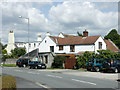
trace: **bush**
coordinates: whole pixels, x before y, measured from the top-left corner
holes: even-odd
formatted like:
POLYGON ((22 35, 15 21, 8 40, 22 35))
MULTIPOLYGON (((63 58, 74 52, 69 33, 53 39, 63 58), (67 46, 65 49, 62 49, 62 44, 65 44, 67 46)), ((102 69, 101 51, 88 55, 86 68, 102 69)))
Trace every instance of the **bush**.
POLYGON ((52 64, 52 68, 63 68, 63 64, 66 59, 66 57, 64 56, 55 56, 52 64))
POLYGON ((88 59, 90 58, 103 59, 103 60, 106 59, 120 59, 120 53, 116 53, 112 51, 108 50, 98 50, 98 55, 97 53, 95 54, 94 52, 90 52, 86 51, 83 55, 80 55, 77 59, 77 63, 81 66, 79 67, 85 68, 87 64, 88 59))

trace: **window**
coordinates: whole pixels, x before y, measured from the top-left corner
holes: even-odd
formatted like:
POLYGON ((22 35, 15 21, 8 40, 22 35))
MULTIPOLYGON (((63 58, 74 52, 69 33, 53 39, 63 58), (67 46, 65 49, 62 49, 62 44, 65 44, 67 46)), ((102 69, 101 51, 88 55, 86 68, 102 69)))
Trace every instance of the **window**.
POLYGON ((50 52, 54 52, 54 46, 50 46, 50 52))
POLYGON ((63 50, 63 45, 60 45, 59 48, 59 50, 63 50))
POLYGON ((75 50, 74 45, 70 45, 70 52, 74 52, 75 50))
POLYGON ((45 44, 47 42, 45 39, 45 44))
POLYGON ((102 42, 99 42, 99 49, 102 49, 102 42))
POLYGON ((31 47, 31 44, 29 44, 29 47, 31 47))

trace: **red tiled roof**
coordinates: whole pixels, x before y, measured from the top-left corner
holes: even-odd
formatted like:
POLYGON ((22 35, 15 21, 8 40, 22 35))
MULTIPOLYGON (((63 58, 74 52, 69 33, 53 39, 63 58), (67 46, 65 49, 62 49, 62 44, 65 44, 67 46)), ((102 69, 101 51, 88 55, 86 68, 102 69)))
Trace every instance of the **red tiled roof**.
POLYGON ((65 38, 70 37, 77 37, 79 36, 69 35, 63 34, 65 38))
POLYGON ((104 40, 107 46, 107 49, 117 52, 120 50, 111 42, 113 41, 108 40, 104 40))
POLYGON ((77 37, 79 36, 65 38, 58 37, 50 36, 51 39, 58 45, 73 45, 86 44, 94 44, 96 41, 100 36, 99 34, 98 36, 94 36, 82 37, 77 37))

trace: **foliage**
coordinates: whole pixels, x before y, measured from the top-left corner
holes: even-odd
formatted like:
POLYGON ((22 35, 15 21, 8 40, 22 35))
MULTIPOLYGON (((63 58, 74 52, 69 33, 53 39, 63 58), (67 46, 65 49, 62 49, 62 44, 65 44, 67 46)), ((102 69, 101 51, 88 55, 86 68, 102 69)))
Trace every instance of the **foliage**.
POLYGON ((0 41, 0 53, 1 55, 3 45, 0 41))
POLYGON ((66 57, 64 56, 55 56, 52 64, 52 68, 63 68, 63 64, 66 59, 66 57))
POLYGON ((26 52, 25 48, 16 48, 13 50, 11 50, 11 58, 17 58, 25 54, 26 52))
POLYGON ((3 64, 3 66, 10 67, 18 67, 14 64, 3 64))
POLYGON ((116 44, 116 47, 117 45, 120 50, 120 35, 118 33, 116 29, 112 29, 108 34, 108 35, 105 36, 104 39, 111 39, 109 40, 114 41, 112 42, 116 44))
POLYGON ((2 54, 7 54, 7 50, 5 49, 3 49, 2 52, 2 54))
POLYGON ((98 54, 99 53, 96 57, 96 58, 101 59, 118 59, 117 55, 118 57, 118 54, 110 50, 98 50, 98 54))
POLYGON ((82 36, 82 34, 77 31, 78 36, 82 36))
POLYGON ((80 67, 85 68, 85 67, 87 63, 86 63, 88 60, 88 58, 91 58, 95 55, 91 55, 95 53, 93 53, 88 51, 85 52, 84 53, 84 54, 79 56, 77 59, 77 61, 80 66, 80 67))
POLYGON ((108 50, 98 50, 98 53, 94 54, 96 53, 87 51, 82 55, 80 55, 77 59, 77 61, 80 66, 80 67, 85 68, 88 60, 90 58, 103 59, 103 60, 106 59, 120 59, 120 53, 116 53, 112 51, 108 50))

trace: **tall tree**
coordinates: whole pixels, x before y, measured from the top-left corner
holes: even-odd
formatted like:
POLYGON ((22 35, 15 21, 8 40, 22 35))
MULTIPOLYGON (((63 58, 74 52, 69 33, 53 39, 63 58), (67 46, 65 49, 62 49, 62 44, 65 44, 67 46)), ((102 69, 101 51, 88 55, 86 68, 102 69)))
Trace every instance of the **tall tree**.
POLYGON ((113 40, 113 44, 114 42, 116 46, 120 49, 120 36, 117 31, 116 29, 112 29, 108 34, 108 35, 105 36, 104 39, 110 39, 112 42, 113 40))
POLYGON ((11 58, 17 58, 25 54, 26 52, 25 48, 16 48, 13 50, 11 50, 11 58))

